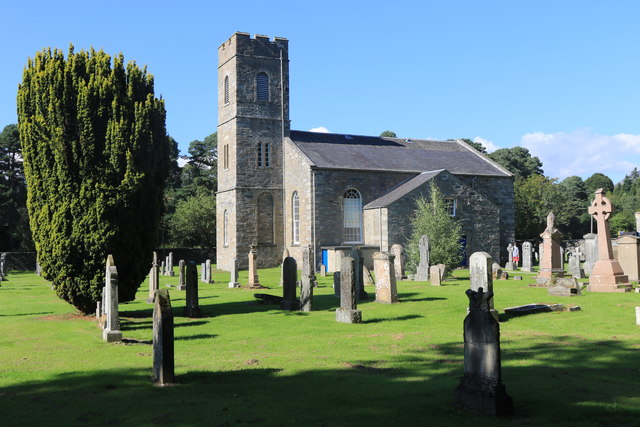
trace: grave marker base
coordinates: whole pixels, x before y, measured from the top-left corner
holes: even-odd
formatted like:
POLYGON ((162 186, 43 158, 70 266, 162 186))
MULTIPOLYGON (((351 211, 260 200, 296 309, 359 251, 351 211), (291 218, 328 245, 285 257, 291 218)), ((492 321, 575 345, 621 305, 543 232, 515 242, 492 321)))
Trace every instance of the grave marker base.
POLYGON ((360 323, 362 319, 362 312, 359 310, 339 308, 336 311, 336 321, 342 323, 360 323))

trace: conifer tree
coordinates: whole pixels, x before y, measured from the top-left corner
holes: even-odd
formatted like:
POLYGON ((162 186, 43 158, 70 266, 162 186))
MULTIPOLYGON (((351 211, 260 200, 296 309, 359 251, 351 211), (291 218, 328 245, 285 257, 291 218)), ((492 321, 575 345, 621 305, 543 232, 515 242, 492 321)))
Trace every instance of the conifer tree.
POLYGON ((157 242, 157 230, 163 207, 162 194, 168 171, 169 145, 166 133, 164 100, 155 98, 153 76, 132 61, 125 65, 122 53, 112 57, 101 50, 75 52, 72 45, 66 58, 60 49, 45 49, 28 60, 18 92, 18 116, 25 176, 28 188, 27 205, 33 238, 44 277, 52 282, 58 295, 85 313, 93 311, 102 291, 105 261, 108 254, 113 254, 119 272, 119 298, 121 302, 133 300, 137 289, 148 272, 150 254, 157 242))

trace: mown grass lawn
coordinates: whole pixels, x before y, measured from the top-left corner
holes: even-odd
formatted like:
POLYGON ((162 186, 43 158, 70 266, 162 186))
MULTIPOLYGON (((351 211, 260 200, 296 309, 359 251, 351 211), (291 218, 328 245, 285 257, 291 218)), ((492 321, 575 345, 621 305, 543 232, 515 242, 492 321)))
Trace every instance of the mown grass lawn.
MULTIPOLYGON (((73 308, 57 298, 47 282, 31 273, 13 271, 0 288, 0 411, 3 425, 308 425, 315 426, 390 425, 461 426, 518 425, 640 426, 640 327, 635 324, 635 306, 640 306, 640 294, 591 294, 570 298, 548 296, 545 289, 526 287, 533 276, 523 272, 524 280, 494 281, 495 307, 501 314, 506 307, 530 303, 561 303, 579 305, 583 311, 548 313, 508 319, 501 321, 503 380, 516 408, 514 417, 499 419, 469 413, 453 405, 453 392, 463 371, 462 325, 467 305, 468 271, 460 270, 439 288, 424 282, 399 283, 400 304, 388 305, 374 303, 374 287, 368 287, 370 301, 359 303, 364 323, 351 325, 335 323, 335 310, 340 302, 333 296, 332 277, 320 278, 311 313, 285 312, 274 306, 254 304, 253 290, 228 288, 229 273, 214 272, 215 284, 200 284, 200 302, 204 317, 196 320, 183 317, 185 293, 174 288, 170 290, 175 318, 175 357, 177 385, 161 388, 150 384, 152 360, 151 305, 146 303, 147 283, 142 284, 135 302, 120 305, 121 329, 127 343, 105 344, 94 318, 76 315, 73 308)), ((272 289, 257 291, 280 295, 278 269, 260 270, 260 282, 272 289)), ((177 284, 178 278, 161 276, 161 286, 177 284)), ((239 281, 246 283, 246 272, 241 272, 239 281)))

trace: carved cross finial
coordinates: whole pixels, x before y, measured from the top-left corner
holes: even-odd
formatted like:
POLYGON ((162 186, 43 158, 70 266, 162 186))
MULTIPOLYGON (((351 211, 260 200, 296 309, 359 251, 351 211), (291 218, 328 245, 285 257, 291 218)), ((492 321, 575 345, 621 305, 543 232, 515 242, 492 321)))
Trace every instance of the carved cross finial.
POLYGON ((609 199, 604 196, 605 192, 602 188, 598 188, 595 193, 595 198, 588 209, 589 214, 593 215, 597 221, 601 220, 608 220, 610 216, 613 211, 613 207, 609 199))
POLYGON ((469 299, 469 312, 475 312, 479 311, 484 312, 490 312, 490 305, 489 303, 493 296, 494 295, 492 291, 484 292, 484 288, 480 287, 477 292, 471 289, 466 290, 466 294, 469 299))

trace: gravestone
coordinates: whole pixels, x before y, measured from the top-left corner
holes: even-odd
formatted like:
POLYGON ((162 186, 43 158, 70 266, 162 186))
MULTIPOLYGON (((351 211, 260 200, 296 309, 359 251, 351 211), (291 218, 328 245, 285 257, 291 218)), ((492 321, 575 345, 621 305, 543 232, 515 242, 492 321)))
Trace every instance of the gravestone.
POLYGON ((238 267, 237 258, 234 258, 231 267, 230 276, 230 280, 228 284, 229 289, 230 288, 236 288, 240 287, 238 280, 238 267))
POLYGON ((200 279, 202 282, 206 282, 206 263, 201 263, 200 278, 200 279))
POLYGON ((401 281, 404 275, 403 251, 403 247, 398 244, 391 245, 390 254, 394 256, 394 266, 396 281, 401 281))
POLYGON ((492 277, 494 280, 501 279, 503 272, 500 266, 497 262, 494 262, 492 265, 492 277))
POLYGON ((179 264, 179 281, 178 290, 186 290, 187 287, 186 282, 186 278, 185 261, 180 259, 179 264))
POLYGON ((98 319, 99 320, 102 314, 102 308, 101 301, 97 301, 96 304, 96 319, 98 319))
POLYGON ((154 303, 155 295, 156 292, 159 288, 159 269, 157 252, 153 252, 153 257, 152 266, 149 277, 149 293, 148 297, 146 301, 148 303, 154 303))
POLYGON ((174 368, 174 323, 173 314, 168 289, 159 289, 156 294, 153 316, 153 380, 158 385, 165 385, 175 383, 174 368))
POLYGON ((592 273, 594 265, 598 258, 598 245, 597 234, 593 233, 589 233, 583 236, 584 242, 585 262, 584 260, 583 268, 586 275, 590 276, 592 273))
POLYGON ((564 277, 563 263, 560 248, 561 233, 554 227, 555 217, 554 212, 550 212, 547 217, 547 227, 540 236, 543 240, 541 254, 541 259, 539 271, 536 281, 536 286, 550 286, 555 279, 564 277))
POLYGON ((322 277, 326 277, 326 266, 324 264, 320 264, 320 276, 322 277))
POLYGON ((353 259, 355 264, 354 272, 356 283, 357 294, 360 301, 368 299, 368 293, 365 291, 364 286, 363 272, 364 260, 361 254, 360 250, 353 246, 350 252, 349 256, 353 259))
POLYGON ((398 303, 397 287, 396 280, 397 276, 394 271, 395 267, 394 259, 394 255, 383 252, 375 252, 373 258, 375 275, 376 295, 376 302, 381 303, 398 303))
POLYGON ((350 257, 342 257, 340 268, 340 293, 341 297, 340 302, 340 307, 336 311, 336 321, 343 323, 359 323, 362 319, 362 315, 360 310, 357 310, 357 296, 355 268, 355 261, 350 257))
POLYGON ((292 257, 286 257, 283 263, 283 277, 284 281, 283 286, 283 298, 280 304, 281 308, 288 310, 295 310, 299 308, 299 303, 296 297, 296 290, 297 268, 296 260, 292 257))
POLYGON ((517 268, 513 260, 515 246, 511 243, 510 242, 507 248, 508 256, 508 260, 506 264, 505 265, 505 269, 508 270, 517 270, 517 268))
POLYGON ((434 265, 430 267, 430 273, 429 275, 432 287, 433 286, 441 286, 441 278, 440 274, 441 272, 440 268, 436 265, 434 265))
POLYGON ((429 254, 430 249, 429 240, 426 235, 422 235, 419 241, 419 264, 416 271, 415 280, 418 281, 429 281, 429 254))
POLYGON ((286 247, 283 251, 282 257, 280 277, 280 286, 283 286, 284 280, 284 268, 283 264, 285 259, 290 256, 290 253, 288 249, 286 247))
POLYGON ((363 282, 364 286, 370 285, 374 284, 374 280, 370 271, 366 265, 363 265, 363 282))
POLYGON ((166 257, 164 262, 162 260, 160 270, 160 274, 165 275, 166 275, 166 257))
POLYGON ((447 272, 446 269, 446 265, 441 263, 442 264, 437 264, 438 269, 439 267, 440 273, 440 281, 442 282, 446 276, 447 272))
POLYGON ((108 255, 106 264, 105 285, 106 295, 105 299, 107 316, 104 330, 103 331, 103 340, 109 342, 117 342, 122 341, 122 334, 119 328, 118 299, 118 273, 112 255, 108 255))
POLYGON ((168 275, 172 277, 174 276, 173 265, 173 252, 169 252, 168 259, 168 275))
POLYGON ((333 273, 333 279, 334 295, 339 298, 341 297, 340 286, 340 273, 341 272, 337 271, 333 273))
POLYGON ((599 258, 595 263, 589 281, 588 291, 592 292, 628 292, 632 290, 628 279, 619 263, 613 256, 608 219, 613 211, 613 207, 609 199, 604 196, 604 190, 601 188, 595 191, 595 198, 588 209, 589 214, 593 216, 597 223, 598 237, 598 246, 599 258))
POLYGON ((313 280, 312 261, 312 252, 310 246, 304 246, 302 253, 302 260, 303 262, 301 278, 300 304, 300 310, 308 312, 312 310, 313 286, 312 278, 313 280))
POLYGON ((341 260, 345 255, 345 251, 343 250, 336 250, 334 256, 335 263, 334 264, 338 270, 339 272, 339 268, 341 267, 341 260))
POLYGON ((628 277, 629 281, 638 281, 640 278, 640 237, 629 235, 625 235, 617 238, 618 249, 617 254, 617 258, 623 271, 628 277))
POLYGON ((528 272, 533 272, 532 251, 533 250, 532 243, 528 241, 524 241, 522 245, 522 265, 521 270, 528 272))
MULTIPOLYGON (((474 252, 469 259, 470 283, 470 289, 477 292, 481 289, 493 293, 493 286, 492 267, 493 259, 487 252, 474 252)), ((488 301, 489 307, 489 313, 498 321, 498 313, 494 308, 494 299, 492 298, 488 301)))
POLYGON ((255 246, 252 246, 248 254, 248 262, 249 266, 248 277, 248 287, 261 287, 259 281, 257 267, 257 251, 255 246))
POLYGON ((554 296, 559 296, 566 297, 577 296, 581 295, 581 290, 580 286, 575 277, 572 276, 570 277, 559 278, 554 281, 550 282, 550 286, 548 288, 548 294, 554 296))
POLYGON ((212 275, 211 260, 207 259, 205 263, 205 283, 211 284, 214 283, 212 279, 212 275))
POLYGON ((194 318, 198 318, 203 317, 199 306, 198 289, 198 277, 196 265, 194 261, 189 261, 186 266, 186 290, 185 317, 194 318))
POLYGON ((575 278, 584 278, 585 276, 584 270, 580 267, 580 256, 579 247, 574 247, 569 253, 569 259, 568 266, 570 275, 575 278))
POLYGON ((636 306, 638 307, 635 307, 636 317, 636 323, 639 327, 640 325, 640 306, 636 306))
POLYGON ((493 296, 491 291, 485 292, 481 287, 477 292, 470 289, 466 291, 469 301, 469 312, 464 321, 464 374, 454 394, 456 402, 473 410, 489 415, 510 415, 513 411, 513 403, 511 397, 507 395, 505 387, 502 383, 499 322, 490 314, 490 301, 493 296))

